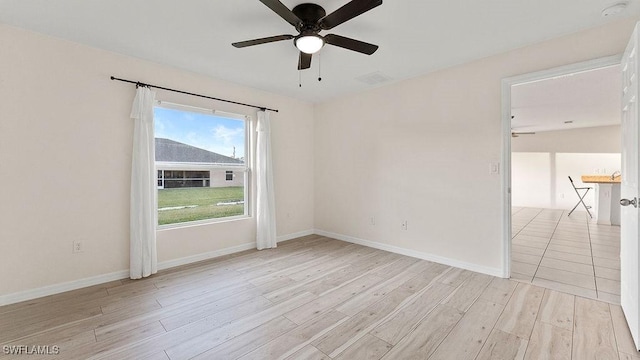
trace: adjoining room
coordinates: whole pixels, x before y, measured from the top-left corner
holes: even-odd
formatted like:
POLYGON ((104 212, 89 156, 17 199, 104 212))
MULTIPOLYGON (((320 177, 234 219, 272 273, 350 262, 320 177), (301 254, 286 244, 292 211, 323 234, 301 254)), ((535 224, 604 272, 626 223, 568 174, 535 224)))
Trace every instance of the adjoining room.
POLYGON ((621 66, 615 65, 524 83, 512 87, 512 139, 511 143, 512 195, 512 278, 590 298, 620 304, 620 223, 619 206, 615 206, 620 198, 619 188, 621 160, 620 154, 621 84, 621 66), (592 183, 592 178, 602 178, 600 183, 592 183))

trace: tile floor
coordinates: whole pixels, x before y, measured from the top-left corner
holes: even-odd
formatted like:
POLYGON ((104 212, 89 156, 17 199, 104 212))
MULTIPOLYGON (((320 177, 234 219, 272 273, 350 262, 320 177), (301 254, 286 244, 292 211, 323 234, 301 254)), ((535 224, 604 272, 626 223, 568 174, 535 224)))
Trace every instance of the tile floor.
POLYGON ((598 225, 587 216, 586 212, 575 212, 569 217, 568 211, 547 209, 513 207, 512 212, 512 252, 511 263, 512 279, 589 298, 601 300, 616 304, 620 303, 620 226, 598 225))

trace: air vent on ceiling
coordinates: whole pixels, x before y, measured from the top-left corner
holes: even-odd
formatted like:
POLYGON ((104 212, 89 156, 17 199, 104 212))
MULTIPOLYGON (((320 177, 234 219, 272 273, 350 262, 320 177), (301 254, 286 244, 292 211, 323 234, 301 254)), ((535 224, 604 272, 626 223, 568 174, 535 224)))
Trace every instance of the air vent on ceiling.
POLYGON ((389 76, 382 73, 383 72, 377 71, 379 72, 375 72, 356 77, 356 80, 363 82, 369 85, 374 85, 386 82, 392 80, 392 77, 389 76))
POLYGON ((627 1, 623 1, 612 5, 607 7, 602 10, 601 15, 603 17, 609 17, 617 15, 625 11, 628 5, 627 1))

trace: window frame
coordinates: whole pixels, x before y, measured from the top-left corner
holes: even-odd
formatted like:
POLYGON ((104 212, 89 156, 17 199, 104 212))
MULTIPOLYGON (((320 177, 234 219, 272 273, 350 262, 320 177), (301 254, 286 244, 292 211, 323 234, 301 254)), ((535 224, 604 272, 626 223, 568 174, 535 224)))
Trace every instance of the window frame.
MULTIPOLYGON (((247 219, 251 217, 251 193, 252 185, 250 181, 252 159, 251 152, 252 147, 250 143, 252 138, 250 137, 252 125, 251 116, 247 115, 227 112, 158 100, 155 101, 154 108, 162 108, 187 112, 197 113, 235 120, 244 121, 244 159, 244 164, 232 165, 218 165, 174 162, 170 163, 156 161, 154 153, 155 178, 154 183, 156 186, 156 201, 155 205, 156 217, 156 230, 162 230, 179 228, 234 221, 247 219), (244 213, 239 215, 190 221, 160 225, 157 220, 158 210, 157 196, 158 186, 158 170, 167 171, 175 170, 192 171, 233 171, 234 176, 239 173, 243 174, 244 189, 243 193, 244 197, 244 213)), ((154 115, 154 128, 155 126, 155 113, 154 115)), ((212 175, 210 172, 210 179, 212 175)))

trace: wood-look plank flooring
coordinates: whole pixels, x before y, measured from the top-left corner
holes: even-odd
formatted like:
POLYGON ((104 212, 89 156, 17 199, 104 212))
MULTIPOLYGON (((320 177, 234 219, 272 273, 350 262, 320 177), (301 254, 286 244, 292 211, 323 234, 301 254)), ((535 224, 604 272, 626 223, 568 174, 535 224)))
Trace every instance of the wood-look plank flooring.
POLYGON ((314 235, 282 243, 277 249, 244 252, 164 271, 143 280, 123 280, 0 307, 0 358, 5 359, 400 359, 579 359, 639 359, 619 306, 528 284, 494 277, 314 235), (34 350, 33 345, 59 354, 23 354, 34 350), (22 354, 7 354, 12 349, 22 354))

